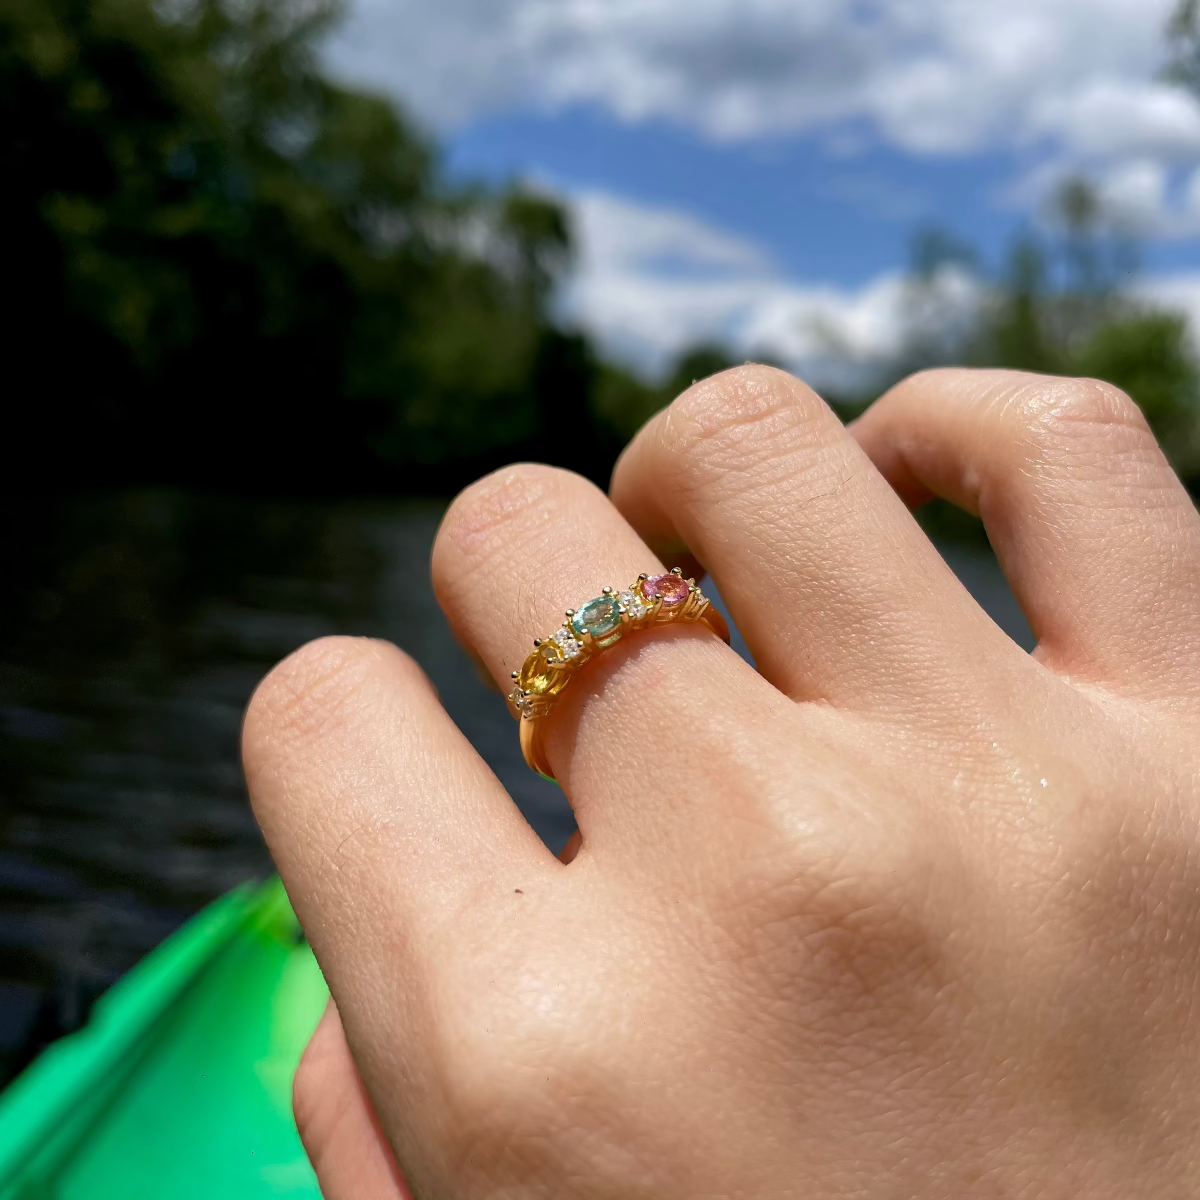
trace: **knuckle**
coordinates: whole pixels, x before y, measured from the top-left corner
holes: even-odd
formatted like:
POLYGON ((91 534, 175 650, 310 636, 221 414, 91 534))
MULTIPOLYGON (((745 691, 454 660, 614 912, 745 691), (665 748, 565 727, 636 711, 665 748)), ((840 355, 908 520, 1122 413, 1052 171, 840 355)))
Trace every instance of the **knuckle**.
POLYGON ((260 684, 251 699, 245 720, 244 741, 249 751, 265 739, 309 738, 341 723, 364 703, 385 666, 393 671, 398 667, 424 678, 417 666, 394 646, 374 639, 336 636, 310 641, 274 668, 260 684))
POLYGON ((839 1014, 881 1008, 894 1009, 896 998, 926 987, 930 979, 943 974, 941 941, 910 877, 885 879, 873 871, 857 876, 849 872, 824 880, 811 894, 799 942, 804 952, 807 978, 818 986, 821 1006, 839 1014))
POLYGON ((1196 1025, 1195 979, 1200 968, 1200 871, 1194 813, 1177 813, 1164 821, 1163 814, 1132 813, 1126 801, 1113 794, 1100 814, 1090 805, 1088 824, 1061 838, 1057 855, 1047 846, 1035 887, 1029 888, 1027 921, 1038 941, 1049 948, 1026 985, 1042 994, 1079 995, 1103 981, 1109 997, 1125 998, 1120 1021, 1105 1028, 1103 1068, 1093 1065, 1096 1029, 1083 1022, 1056 1033, 1056 1049, 1073 1067, 1065 1079, 1074 1095, 1092 1104, 1113 1079, 1132 1078, 1147 1054, 1180 1055, 1178 1031, 1196 1025))
POLYGON ((936 994, 940 981, 951 974, 946 959, 951 930, 944 928, 928 895, 932 859, 928 845, 897 824, 875 836, 821 838, 801 851, 793 845, 765 865, 760 859, 752 879, 740 883, 738 895, 729 897, 722 920, 741 970, 751 963, 763 965, 780 991, 798 1001, 807 1013, 807 1024, 833 1034, 839 1029, 862 1031, 878 1013, 881 1030, 903 1033, 895 1014, 916 1010, 915 996, 936 994))
POLYGON ((979 373, 971 368, 948 366, 935 366, 917 370, 896 385, 893 391, 906 391, 911 390, 921 393, 928 391, 931 384, 941 387, 957 385, 968 381, 979 373))
POLYGON ((1143 949, 1143 967, 1183 961, 1191 976, 1200 960, 1200 908, 1193 902, 1200 891, 1200 867, 1195 850, 1200 840, 1195 818, 1182 808, 1169 818, 1147 816, 1135 821, 1120 803, 1112 802, 1110 812, 1078 829, 1063 858, 1071 865, 1051 893, 1058 925, 1091 954, 1100 956, 1107 962, 1124 955, 1134 941, 1143 949))
POLYGON ((728 370, 692 386, 667 409, 659 425, 659 442, 667 457, 686 468, 699 463, 708 471, 743 471, 761 461, 779 457, 781 450, 795 451, 825 444, 841 433, 841 425, 822 400, 798 379, 774 367, 748 365, 728 370))
POLYGON ((604 1064, 594 1046, 597 1023, 588 1024, 582 1012, 595 1010, 577 993, 573 1004, 563 994, 577 990, 547 962, 544 972, 531 963, 521 977, 521 996, 497 994, 495 987, 476 988, 457 1014, 453 1037, 441 1042, 439 1076, 445 1080, 447 1111, 453 1116, 443 1129, 441 1153, 462 1194, 482 1194, 503 1180, 538 1178, 554 1171, 553 1156, 572 1128, 595 1128, 599 1119, 618 1109, 597 1099, 605 1093, 604 1064))
POLYGON ((1022 426, 1030 431, 1035 440, 1045 445, 1074 444, 1083 439, 1091 442, 1098 434, 1105 437, 1131 437, 1139 441, 1154 438, 1140 408, 1128 394, 1115 386, 1099 380, 1082 378, 1043 379, 1019 389, 1015 398, 1014 411, 1022 426))
POLYGON ((561 1106, 550 1101, 560 1078, 552 1064, 529 1057, 526 1045, 509 1046, 509 1054, 476 1055, 468 1070, 457 1070, 448 1108, 453 1115, 453 1124, 445 1131, 444 1156, 462 1191, 474 1194, 473 1184, 498 1182, 504 1177, 537 1175, 546 1164, 542 1161, 561 1121, 561 1106))
POLYGON ((968 390, 981 372, 967 367, 924 367, 908 375, 892 386, 876 403, 875 408, 893 404, 902 405, 914 404, 924 407, 929 396, 956 394, 968 390))
POLYGON ((446 576, 450 565, 448 558, 482 561, 510 551, 513 540, 522 540, 543 526, 561 517, 563 497, 571 491, 594 486, 580 476, 565 470, 540 464, 525 463, 506 467, 470 485, 451 503, 444 517, 435 542, 433 560, 435 578, 446 576))

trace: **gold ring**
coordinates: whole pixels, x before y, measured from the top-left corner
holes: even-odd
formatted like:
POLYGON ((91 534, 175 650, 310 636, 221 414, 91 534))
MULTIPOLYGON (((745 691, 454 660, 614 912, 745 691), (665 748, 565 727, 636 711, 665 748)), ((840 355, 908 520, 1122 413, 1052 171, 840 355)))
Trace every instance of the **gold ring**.
POLYGON ((610 588, 577 610, 567 610, 563 625, 547 638, 534 639, 534 649, 520 670, 512 673, 515 686, 508 698, 520 723, 520 741, 525 760, 533 770, 553 781, 554 777, 542 751, 539 734, 542 721, 577 674, 586 664, 632 632, 673 623, 703 621, 728 644, 730 640, 729 626, 692 579, 684 579, 678 567, 668 574, 653 576, 642 574, 628 590, 617 592, 610 588))

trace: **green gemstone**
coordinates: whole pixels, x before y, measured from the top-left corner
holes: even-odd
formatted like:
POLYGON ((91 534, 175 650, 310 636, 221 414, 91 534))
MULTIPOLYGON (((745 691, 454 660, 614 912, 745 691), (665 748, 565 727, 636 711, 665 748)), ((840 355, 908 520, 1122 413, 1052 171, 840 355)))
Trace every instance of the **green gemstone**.
POLYGON ((602 596, 592 600, 576 613, 571 623, 578 634, 588 633, 595 639, 600 640, 609 636, 620 628, 621 618, 618 608, 618 600, 616 596, 602 596))

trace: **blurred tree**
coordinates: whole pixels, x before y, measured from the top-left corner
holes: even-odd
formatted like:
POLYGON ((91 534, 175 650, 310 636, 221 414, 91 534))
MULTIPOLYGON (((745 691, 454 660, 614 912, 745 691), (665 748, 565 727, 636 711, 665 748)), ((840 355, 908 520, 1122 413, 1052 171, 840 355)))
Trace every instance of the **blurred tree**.
POLYGON ((1139 403, 1177 469, 1194 485, 1200 481, 1200 375, 1186 317, 1150 303, 1136 294, 1137 253, 1130 236, 1110 221, 1091 186, 1084 180, 1069 180, 1061 188, 1052 207, 1050 235, 1022 237, 1011 256, 1007 272, 983 306, 981 320, 966 350, 965 361, 1055 374, 1099 378, 1123 388, 1139 403))
MULTIPOLYGON (((917 321, 911 340, 872 393, 921 367, 950 364, 1001 367, 1051 374, 1102 378, 1126 390, 1140 404, 1177 469, 1193 487, 1200 483, 1200 375, 1186 317, 1151 304, 1136 293, 1138 258, 1134 241, 1107 215, 1092 186, 1083 179, 1066 180, 1052 201, 1044 230, 1026 233, 1017 239, 1001 272, 990 278, 970 251, 941 233, 920 238, 914 257, 912 310, 941 319, 936 297, 947 264, 974 273, 977 302, 958 326, 917 321)), ((848 416, 861 409, 870 399, 863 396, 844 405, 848 416)))
MULTIPOLYGON (((340 11, 333 0, 0 0, 0 229, 5 245, 6 476, 84 483, 142 480, 325 489, 383 482, 385 463, 406 465, 405 483, 438 483, 437 471, 414 475, 413 467, 479 462, 544 438, 545 401, 536 390, 560 339, 543 317, 547 294, 571 249, 566 217, 555 205, 523 191, 452 190, 440 179, 433 151, 386 100, 333 84, 319 71, 318 44, 340 11)), ((590 375, 576 398, 563 396, 559 424, 571 423, 574 398, 589 429, 590 375)))
POLYGON ((696 383, 735 365, 734 361, 724 349, 712 343, 701 343, 684 352, 664 382, 661 389, 668 402, 696 383))
POLYGON ((621 443, 627 441, 648 419, 695 383, 734 365, 735 361, 725 349, 713 343, 701 343, 685 351, 659 380, 648 381, 612 365, 601 365, 595 388, 597 411, 607 427, 612 429, 621 443))
POLYGON ((1200 93, 1200 0, 1176 0, 1176 4, 1169 21, 1167 30, 1170 58, 1165 74, 1168 79, 1200 93))

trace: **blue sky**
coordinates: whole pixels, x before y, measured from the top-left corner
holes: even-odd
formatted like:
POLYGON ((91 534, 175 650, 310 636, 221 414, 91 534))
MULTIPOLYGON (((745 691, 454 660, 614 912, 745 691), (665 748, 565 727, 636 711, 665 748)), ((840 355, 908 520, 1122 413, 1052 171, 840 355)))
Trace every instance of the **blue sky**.
MULTIPOLYGON (((450 170, 461 176, 529 180, 571 206, 579 240, 579 264, 561 299, 565 317, 591 329, 613 352, 651 371, 697 338, 719 338, 745 354, 768 353, 811 373, 885 356, 908 333, 912 306, 902 280, 916 230, 936 225, 958 236, 995 264, 1016 231, 1038 220, 1057 181, 1080 172, 1094 179, 1115 215, 1144 240, 1146 290, 1200 316, 1200 103, 1160 79, 1171 0, 437 0, 352 0, 350 20, 330 47, 330 61, 347 78, 390 91, 439 138, 450 170)), ((948 281, 947 312, 967 301, 967 281, 948 281)))
POLYGON ((690 131, 659 122, 629 126, 594 108, 534 116, 519 114, 480 120, 453 135, 447 146, 447 162, 456 173, 500 179, 532 173, 571 190, 603 190, 652 206, 687 212, 713 226, 765 246, 780 269, 796 276, 844 285, 859 285, 907 258, 914 232, 924 225, 941 225, 991 252, 997 251, 1025 215, 997 202, 1013 168, 1005 156, 923 161, 882 146, 851 155, 832 153, 813 138, 772 139, 750 143, 715 144, 690 131))

